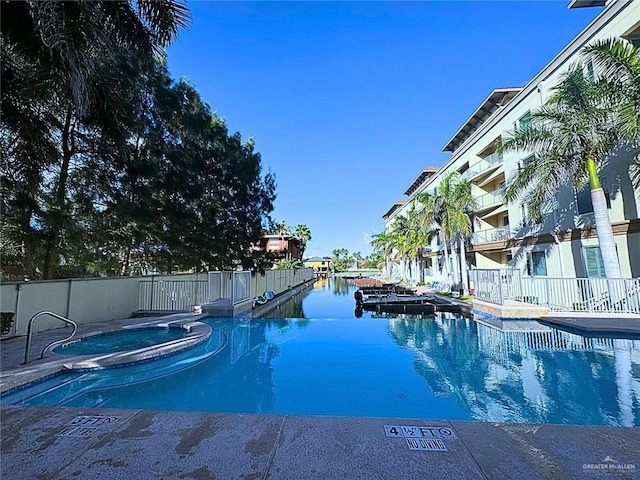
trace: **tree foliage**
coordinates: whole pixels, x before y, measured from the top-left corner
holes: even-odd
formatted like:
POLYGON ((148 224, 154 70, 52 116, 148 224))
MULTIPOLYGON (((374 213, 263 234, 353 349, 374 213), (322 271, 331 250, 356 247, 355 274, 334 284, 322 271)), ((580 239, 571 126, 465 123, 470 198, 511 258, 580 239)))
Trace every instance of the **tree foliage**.
POLYGON ((3 224, 1 248, 4 274, 49 278, 87 274, 128 274, 161 271, 264 266, 264 254, 260 249, 263 227, 269 223, 275 197, 275 177, 261 172, 261 159, 252 140, 243 141, 239 133, 231 134, 190 83, 172 80, 161 57, 155 56, 188 21, 188 11, 179 1, 129 2, 2 2, 2 121, 0 133, 3 224))
POLYGON ((569 69, 553 90, 553 94, 544 106, 532 113, 528 128, 515 132, 504 140, 501 150, 529 152, 535 154, 535 161, 527 162, 508 179, 505 197, 508 201, 522 200, 527 203, 533 218, 539 218, 551 204, 556 192, 561 185, 571 185, 577 192, 589 185, 593 207, 595 226, 607 278, 620 278, 620 269, 610 219, 599 173, 621 137, 615 112, 608 100, 610 92, 608 82, 599 82, 585 74, 583 66, 578 64, 569 69))
POLYGON ((345 271, 350 269, 354 262, 352 257, 349 254, 348 249, 343 248, 339 248, 332 251, 332 264, 335 271, 345 271))

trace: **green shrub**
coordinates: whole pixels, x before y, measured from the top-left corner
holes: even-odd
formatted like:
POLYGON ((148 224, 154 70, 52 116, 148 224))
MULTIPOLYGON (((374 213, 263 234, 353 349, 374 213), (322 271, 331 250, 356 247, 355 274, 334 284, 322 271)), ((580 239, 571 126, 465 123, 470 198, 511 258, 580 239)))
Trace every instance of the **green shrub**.
POLYGON ((14 322, 14 316, 15 316, 14 312, 0 312, 0 335, 4 335, 8 334, 11 330, 14 322))

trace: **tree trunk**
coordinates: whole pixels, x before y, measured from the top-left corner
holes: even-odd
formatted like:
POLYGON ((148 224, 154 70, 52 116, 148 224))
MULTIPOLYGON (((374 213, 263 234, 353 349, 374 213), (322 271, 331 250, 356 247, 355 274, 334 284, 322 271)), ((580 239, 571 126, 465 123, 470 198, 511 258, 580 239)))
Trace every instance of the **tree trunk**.
POLYGON ((460 243, 461 261, 461 280, 463 288, 463 294, 468 296, 469 288, 468 273, 467 268, 466 255, 465 240, 462 234, 459 238, 460 243))
POLYGON ((449 276, 449 264, 448 266, 449 260, 449 255, 446 240, 443 240, 443 251, 444 255, 443 268, 442 272, 446 278, 449 276))
POLYGON ((606 278, 621 278, 619 263, 610 220, 607 208, 606 198, 602 187, 591 190, 591 196, 593 207, 597 236, 604 267, 606 278))
POLYGON ((589 171, 590 188, 597 236, 604 265, 606 278, 621 278, 620 268, 613 235, 610 218, 608 213, 606 199, 596 168, 595 162, 590 158, 587 163, 589 171))
POLYGON ((460 280, 459 271, 460 270, 459 265, 457 253, 456 242, 453 238, 451 248, 451 253, 453 268, 453 274, 452 278, 453 278, 452 284, 458 284, 460 280))
MULTIPOLYGON (((610 219, 607 208, 606 197, 597 173, 595 161, 589 159, 587 163, 589 171, 590 188, 597 236, 604 268, 606 278, 611 279, 621 278, 620 268, 610 219)), ((621 298, 621 293, 616 290, 614 282, 609 282, 609 289, 610 301, 614 304, 618 303, 621 298)))
POLYGON ((133 241, 133 238, 131 238, 128 243, 126 250, 123 268, 121 269, 122 275, 126 275, 126 276, 130 275, 130 260, 133 241))
POLYGON ((57 188, 55 202, 53 206, 54 212, 47 241, 43 271, 43 278, 48 279, 52 278, 52 270, 59 237, 63 224, 65 212, 66 188, 69 172, 70 161, 74 153, 70 146, 72 111, 69 106, 67 113, 64 126, 62 132, 62 163, 57 188))

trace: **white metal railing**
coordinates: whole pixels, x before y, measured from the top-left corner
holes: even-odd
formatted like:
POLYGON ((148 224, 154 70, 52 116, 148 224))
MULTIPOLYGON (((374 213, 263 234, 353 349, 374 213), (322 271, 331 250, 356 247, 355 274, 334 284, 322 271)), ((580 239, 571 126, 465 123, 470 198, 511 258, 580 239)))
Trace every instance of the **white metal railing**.
POLYGON ((257 275, 254 280, 250 271, 209 271, 207 280, 177 281, 145 280, 140 282, 138 309, 143 310, 190 311, 194 306, 222 299, 230 299, 234 305, 250 299, 255 295, 261 294, 266 290, 272 290, 277 294, 314 278, 313 269, 297 269, 293 270, 271 270, 262 275, 257 275))
POLYGON ((220 299, 230 299, 234 305, 243 301, 248 300, 251 296, 251 271, 213 271, 208 273, 208 301, 213 302, 220 299))
POLYGON ((473 269, 469 271, 470 279, 473 284, 476 298, 500 305, 504 304, 504 300, 513 299, 520 295, 521 287, 521 272, 516 269, 473 269))
POLYGON ((208 274, 208 301, 212 302, 222 298, 222 276, 223 272, 219 271, 209 271, 208 274))
POLYGON ((497 190, 484 194, 476 198, 476 201, 478 208, 482 208, 498 203, 504 203, 504 192, 502 188, 497 190))
POLYGON ((640 278, 630 279, 580 278, 546 278, 535 277, 523 279, 523 301, 544 305, 552 311, 588 312, 593 313, 601 312, 614 313, 640 313, 640 278))
POLYGON ((551 311, 603 313, 631 313, 640 314, 640 278, 617 279, 595 278, 561 278, 539 277, 523 277, 519 269, 475 269, 470 271, 470 276, 474 286, 476 298, 492 303, 503 305, 505 300, 516 300, 528 303, 546 306, 551 311))
POLYGON ((471 243, 474 244, 485 243, 495 241, 502 241, 507 240, 511 237, 511 233, 509 225, 506 226, 483 230, 475 232, 471 235, 471 243))
POLYGON ((208 282, 204 280, 200 281, 194 280, 141 280, 139 291, 139 310, 166 311, 190 311, 194 306, 206 302, 208 291, 208 282))
POLYGON ((251 298, 251 271, 234 271, 232 277, 232 299, 234 305, 243 301, 245 301, 251 298))

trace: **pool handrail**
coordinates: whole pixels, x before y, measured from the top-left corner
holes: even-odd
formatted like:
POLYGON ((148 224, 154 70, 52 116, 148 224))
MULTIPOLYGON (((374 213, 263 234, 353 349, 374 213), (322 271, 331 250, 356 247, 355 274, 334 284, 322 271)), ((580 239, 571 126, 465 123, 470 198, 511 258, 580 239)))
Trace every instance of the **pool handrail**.
POLYGON ((66 342, 72 338, 77 332, 77 324, 71 320, 53 312, 47 311, 40 311, 32 316, 28 324, 27 337, 24 360, 23 364, 27 364, 31 361, 29 360, 32 334, 32 327, 35 319, 43 315, 48 315, 69 324, 73 327, 72 333, 67 337, 61 340, 57 340, 50 343, 44 348, 39 359, 43 359, 46 353, 51 349, 58 345, 66 342))

